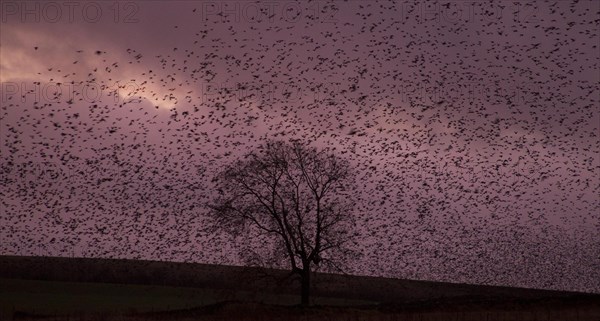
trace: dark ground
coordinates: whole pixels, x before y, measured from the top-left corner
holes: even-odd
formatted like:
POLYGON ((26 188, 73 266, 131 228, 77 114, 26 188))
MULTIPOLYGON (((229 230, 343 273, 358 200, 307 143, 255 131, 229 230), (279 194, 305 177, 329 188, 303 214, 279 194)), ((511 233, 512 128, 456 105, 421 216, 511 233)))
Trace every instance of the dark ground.
MULTIPOLYGON (((111 291, 135 294, 138 288, 153 286, 152 291, 174 292, 183 297, 190 295, 188 291, 201 291, 205 304, 182 308, 176 304, 168 309, 158 303, 153 311, 121 310, 117 313, 106 312, 82 313, 35 313, 36 300, 46 300, 44 296, 31 299, 30 306, 13 308, 3 318, 29 320, 39 317, 50 320, 282 320, 491 320, 600 321, 600 295, 579 293, 408 280, 315 273, 313 293, 317 305, 304 310, 294 305, 299 288, 298 282, 287 277, 288 271, 241 267, 184 263, 106 259, 0 256, 0 278, 19 284, 19 279, 52 281, 48 282, 29 283, 30 290, 52 283, 68 295, 73 288, 81 295, 81 289, 94 288, 89 282, 104 284, 121 284, 132 288, 104 289, 111 297, 111 291)), ((13 285, 13 289, 3 287, 5 300, 21 294, 15 288, 23 285, 13 285)), ((160 296, 157 302, 167 300, 160 296)))

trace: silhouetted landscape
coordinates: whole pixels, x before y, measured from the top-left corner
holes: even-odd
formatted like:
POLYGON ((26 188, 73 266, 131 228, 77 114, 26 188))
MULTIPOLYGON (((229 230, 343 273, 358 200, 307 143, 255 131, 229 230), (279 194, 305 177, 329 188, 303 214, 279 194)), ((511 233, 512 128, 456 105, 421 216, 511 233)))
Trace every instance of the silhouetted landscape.
POLYGON ((318 273, 314 275, 314 307, 307 311, 298 308, 298 281, 289 279, 289 273, 284 270, 270 270, 259 268, 151 261, 79 258, 1 256, 0 261, 2 315, 7 318, 30 319, 45 317, 65 321, 67 316, 93 320, 101 316, 129 320, 181 320, 185 319, 216 320, 227 318, 238 320, 266 320, 282 317, 301 320, 307 315, 312 315, 315 320, 354 320, 357 316, 361 320, 455 320, 598 320, 600 316, 600 295, 568 292, 380 278, 318 273))

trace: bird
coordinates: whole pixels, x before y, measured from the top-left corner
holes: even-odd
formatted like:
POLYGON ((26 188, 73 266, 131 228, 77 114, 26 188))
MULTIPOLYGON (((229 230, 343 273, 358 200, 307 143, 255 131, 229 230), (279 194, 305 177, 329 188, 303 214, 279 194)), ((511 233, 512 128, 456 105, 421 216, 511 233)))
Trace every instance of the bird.
POLYGON ((140 24, 101 26, 92 23, 69 29, 70 38, 36 25, 3 29, 3 101, 0 109, 2 202, 0 254, 68 255, 73 249, 82 256, 151 259, 242 265, 244 257, 221 249, 231 246, 229 236, 206 228, 207 203, 220 193, 212 180, 223 169, 269 140, 300 140, 349 161, 355 172, 355 207, 353 211, 361 256, 349 261, 351 271, 365 275, 594 292, 600 291, 600 272, 597 268, 600 178, 598 174, 598 47, 597 9, 592 1, 551 1, 538 8, 521 3, 512 7, 498 2, 424 5, 377 0, 336 2, 318 10, 310 2, 251 13, 220 11, 211 17, 191 3, 180 5, 181 15, 173 16, 160 4, 145 11, 171 26, 140 18, 140 24), (55 47, 43 44, 64 39, 87 39, 55 47))

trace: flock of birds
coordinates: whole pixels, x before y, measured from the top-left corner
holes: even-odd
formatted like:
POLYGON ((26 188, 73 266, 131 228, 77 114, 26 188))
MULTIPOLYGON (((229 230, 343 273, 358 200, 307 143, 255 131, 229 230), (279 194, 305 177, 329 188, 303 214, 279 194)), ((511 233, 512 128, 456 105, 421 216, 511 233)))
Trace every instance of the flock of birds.
MULTIPOLYGON (((325 1, 293 2, 300 8, 292 21, 281 11, 253 18, 222 14, 206 17, 197 2, 185 3, 180 18, 152 12, 166 21, 150 22, 140 16, 140 24, 123 28, 160 28, 165 41, 130 38, 126 29, 109 44, 93 41, 55 49, 19 38, 18 29, 3 29, 3 58, 19 54, 44 67, 19 79, 4 79, 1 118, 1 177, 0 253, 141 258, 236 264, 235 245, 229 235, 206 232, 204 204, 214 196, 210 179, 224 166, 268 139, 300 139, 350 160, 355 169, 360 201, 355 211, 362 255, 347 266, 351 273, 600 292, 600 203, 598 41, 599 9, 595 1, 546 1, 534 7, 499 1, 475 4, 470 16, 456 16, 466 5, 460 2, 433 2, 434 10, 421 4, 379 1, 325 1), (18 84, 24 79, 29 84, 8 95, 8 83, 18 84)), ((88 25, 74 31, 90 36, 104 31, 88 25)))

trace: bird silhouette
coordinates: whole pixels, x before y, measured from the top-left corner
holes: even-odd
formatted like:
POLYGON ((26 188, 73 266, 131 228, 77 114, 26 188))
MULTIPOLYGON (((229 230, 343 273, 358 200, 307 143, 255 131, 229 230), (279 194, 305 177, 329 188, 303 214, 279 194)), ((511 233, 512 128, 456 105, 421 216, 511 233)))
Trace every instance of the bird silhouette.
POLYGON ((91 24, 59 31, 87 40, 75 43, 52 28, 31 27, 3 28, 2 103, 0 254, 69 255, 186 261, 226 264, 241 263, 230 236, 206 230, 206 204, 217 192, 210 181, 221 169, 269 139, 299 139, 351 161, 356 173, 356 232, 362 257, 349 262, 349 272, 359 274, 567 290, 600 291, 599 247, 600 207, 598 86, 598 10, 593 1, 546 1, 538 6, 521 3, 401 3, 379 0, 364 2, 355 1, 293 2, 299 7, 279 6, 254 13, 226 11, 223 6, 212 16, 189 2, 169 11, 164 5, 149 6, 140 24, 101 26, 91 24), (67 39, 64 46, 48 45, 61 38, 67 39))

